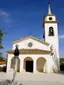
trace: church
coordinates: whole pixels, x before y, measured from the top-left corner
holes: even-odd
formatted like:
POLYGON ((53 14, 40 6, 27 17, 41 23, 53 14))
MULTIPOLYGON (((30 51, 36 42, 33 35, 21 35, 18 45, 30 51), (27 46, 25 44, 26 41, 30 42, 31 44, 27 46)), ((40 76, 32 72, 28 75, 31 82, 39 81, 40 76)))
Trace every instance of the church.
POLYGON ((32 72, 32 73, 36 72, 51 73, 55 72, 59 72, 60 68, 60 65, 59 58, 60 60, 59 55, 59 47, 58 32, 58 24, 55 14, 52 14, 50 4, 49 2, 48 7, 48 14, 44 16, 43 25, 42 25, 44 29, 44 40, 41 40, 33 36, 30 36, 32 35, 26 37, 19 40, 17 40, 13 42, 13 46, 12 50, 8 50, 7 53, 8 53, 7 64, 7 72, 11 72, 13 71, 14 63, 14 55, 13 55, 16 45, 18 45, 20 54, 18 57, 17 70, 17 71, 21 73, 22 72, 32 72))

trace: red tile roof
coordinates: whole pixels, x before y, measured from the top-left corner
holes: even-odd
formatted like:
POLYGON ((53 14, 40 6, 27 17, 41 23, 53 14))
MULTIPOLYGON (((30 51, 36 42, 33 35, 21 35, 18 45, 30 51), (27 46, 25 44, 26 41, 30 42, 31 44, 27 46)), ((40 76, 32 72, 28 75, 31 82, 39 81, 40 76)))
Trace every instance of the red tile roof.
POLYGON ((4 61, 0 61, 0 65, 5 64, 7 63, 4 61))

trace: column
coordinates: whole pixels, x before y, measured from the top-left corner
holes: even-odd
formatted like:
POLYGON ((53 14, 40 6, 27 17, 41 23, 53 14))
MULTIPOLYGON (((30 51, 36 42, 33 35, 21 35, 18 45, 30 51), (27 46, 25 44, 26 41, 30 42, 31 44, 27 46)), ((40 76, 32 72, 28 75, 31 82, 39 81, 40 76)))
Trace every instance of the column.
POLYGON ((47 73, 52 73, 53 72, 52 63, 53 63, 50 57, 47 61, 47 73))
POLYGON ((10 70, 11 63, 11 59, 9 55, 8 54, 7 63, 7 67, 6 72, 9 72, 10 70))
POLYGON ((23 68, 24 62, 22 61, 24 61, 21 57, 20 59, 20 72, 23 72, 23 68))
POLYGON ((33 72, 36 72, 37 71, 36 66, 36 60, 34 60, 33 63, 33 72))

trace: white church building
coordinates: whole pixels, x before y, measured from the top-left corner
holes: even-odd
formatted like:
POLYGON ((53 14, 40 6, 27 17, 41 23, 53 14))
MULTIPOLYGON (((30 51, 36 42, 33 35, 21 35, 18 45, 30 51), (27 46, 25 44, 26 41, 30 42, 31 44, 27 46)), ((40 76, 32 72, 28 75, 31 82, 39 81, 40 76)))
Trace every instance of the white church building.
POLYGON ((48 14, 44 16, 43 24, 44 32, 44 40, 41 40, 33 36, 30 36, 32 35, 26 37, 19 40, 17 40, 13 42, 13 46, 12 50, 8 50, 7 53, 8 53, 7 64, 7 72, 12 72, 13 70, 14 61, 14 57, 13 53, 15 49, 16 44, 17 45, 19 46, 19 50, 20 54, 18 57, 17 71, 22 72, 42 72, 46 73, 51 72, 57 72, 61 69, 60 68, 59 58, 60 60, 59 55, 59 48, 58 33, 58 22, 57 22, 55 14, 52 14, 50 6, 50 4, 48 4, 48 14))

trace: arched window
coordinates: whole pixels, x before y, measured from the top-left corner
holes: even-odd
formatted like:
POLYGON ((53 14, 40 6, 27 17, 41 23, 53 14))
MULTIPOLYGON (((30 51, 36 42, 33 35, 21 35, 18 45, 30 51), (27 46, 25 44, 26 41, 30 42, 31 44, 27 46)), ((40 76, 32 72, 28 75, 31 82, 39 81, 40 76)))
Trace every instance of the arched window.
POLYGON ((50 27, 49 30, 49 36, 54 36, 54 32, 53 27, 50 27))

